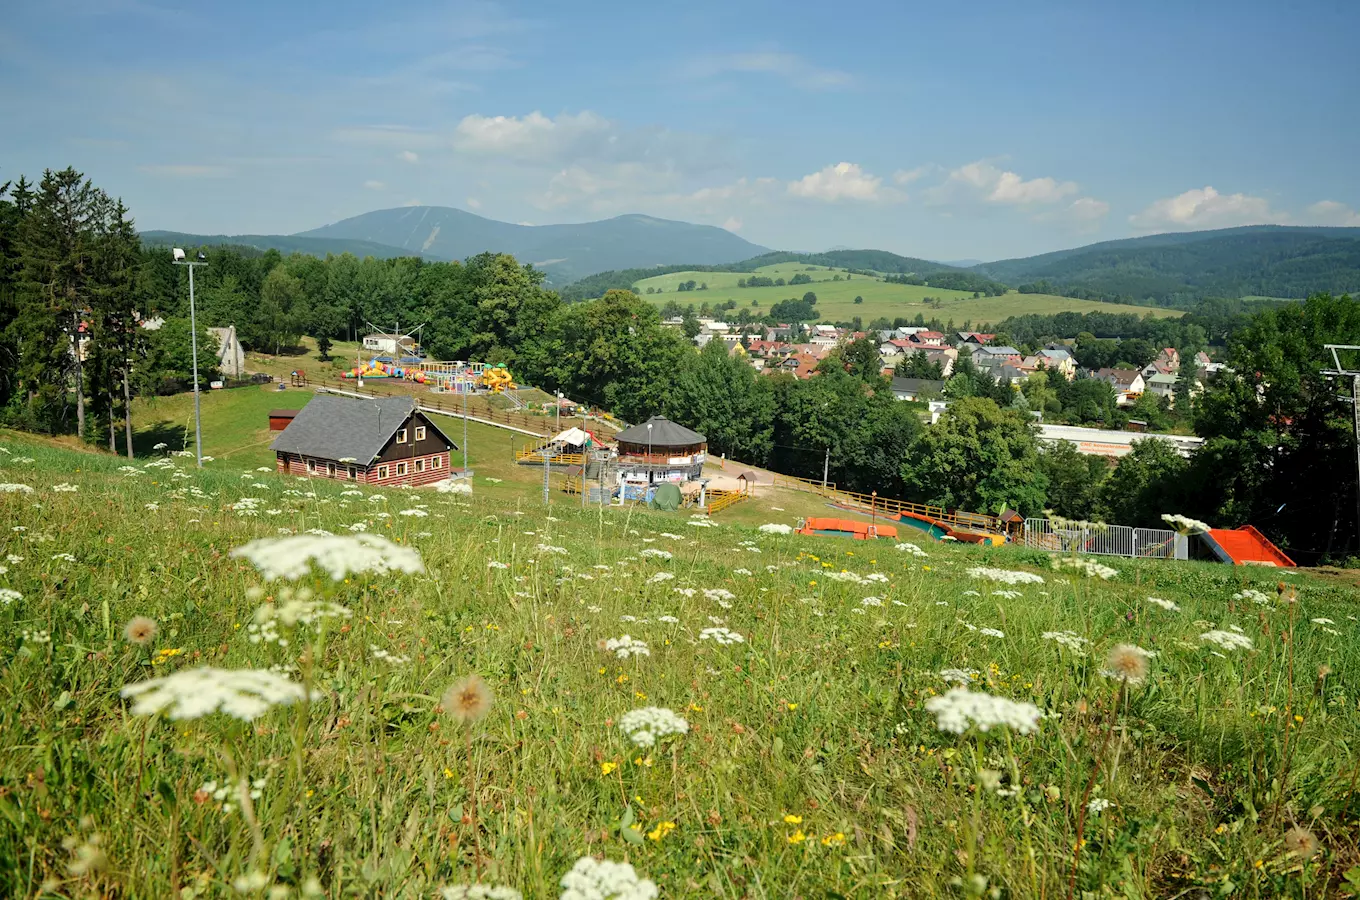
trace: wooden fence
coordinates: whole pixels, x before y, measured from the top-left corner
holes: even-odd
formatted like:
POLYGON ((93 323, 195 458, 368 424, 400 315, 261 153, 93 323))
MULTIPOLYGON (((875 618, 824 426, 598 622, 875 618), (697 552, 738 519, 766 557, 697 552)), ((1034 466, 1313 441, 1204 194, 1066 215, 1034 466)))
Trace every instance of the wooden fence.
POLYGON ((820 482, 776 473, 773 485, 815 493, 840 506, 872 514, 881 514, 888 518, 898 519, 903 513, 944 523, 949 526, 963 529, 996 533, 1003 531, 999 517, 963 511, 952 511, 939 507, 914 503, 893 498, 837 489, 833 483, 825 486, 820 482))

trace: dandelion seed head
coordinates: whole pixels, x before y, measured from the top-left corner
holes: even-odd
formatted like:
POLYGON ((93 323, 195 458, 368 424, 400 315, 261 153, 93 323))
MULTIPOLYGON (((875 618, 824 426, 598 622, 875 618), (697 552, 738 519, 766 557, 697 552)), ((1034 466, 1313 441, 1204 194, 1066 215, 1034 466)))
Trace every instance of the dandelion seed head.
POLYGON ((124 637, 128 642, 139 645, 149 644, 155 637, 157 633, 157 625, 154 620, 144 616, 135 616, 126 623, 124 630, 124 637))
POLYGON ((441 705, 446 713, 460 723, 474 723, 488 714, 494 703, 494 695, 491 688, 480 675, 473 674, 456 681, 444 694, 441 705))
POLYGON ((1113 647, 1107 657, 1105 667, 1102 671, 1101 675, 1131 684, 1140 684, 1147 678, 1149 651, 1132 644, 1122 643, 1113 647))
POLYGON ((1316 855, 1319 849, 1319 842, 1317 838, 1310 830, 1296 825, 1288 830, 1284 836, 1283 841, 1286 852, 1305 860, 1310 859, 1316 855))

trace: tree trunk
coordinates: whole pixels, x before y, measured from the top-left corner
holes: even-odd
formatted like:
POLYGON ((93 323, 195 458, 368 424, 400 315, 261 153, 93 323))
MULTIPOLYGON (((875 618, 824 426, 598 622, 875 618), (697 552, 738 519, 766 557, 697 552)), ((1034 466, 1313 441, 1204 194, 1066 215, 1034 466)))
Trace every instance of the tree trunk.
POLYGON ((110 394, 108 399, 109 403, 109 449, 111 453, 117 453, 116 442, 115 411, 116 406, 113 394, 110 394))
POLYGON ((126 452, 128 459, 134 459, 133 440, 133 434, 130 409, 130 393, 128 371, 128 367, 125 361, 122 373, 124 421, 126 452))
POLYGON ((75 364, 78 437, 83 439, 85 435, 85 409, 83 387, 83 366, 81 358, 81 347, 79 325, 79 312, 73 302, 73 353, 75 364))

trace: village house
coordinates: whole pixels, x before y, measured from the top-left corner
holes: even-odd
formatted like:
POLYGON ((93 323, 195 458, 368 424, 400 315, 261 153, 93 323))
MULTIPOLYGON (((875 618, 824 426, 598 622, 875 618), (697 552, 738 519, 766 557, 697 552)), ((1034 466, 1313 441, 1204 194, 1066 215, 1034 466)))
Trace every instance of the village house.
POLYGON ((941 332, 935 331, 925 330, 913 333, 908 336, 908 340, 912 343, 914 347, 923 347, 940 348, 945 346, 945 337, 941 332))
POLYGON ((1047 370, 1057 372, 1070 381, 1075 377, 1076 369, 1076 362, 1066 348, 1045 348, 1037 354, 1047 370))
POLYGON ((941 380, 936 380, 894 377, 891 382, 891 389, 896 399, 900 401, 914 401, 942 397, 945 382, 941 380))
POLYGON ((1019 368, 1023 360, 1023 356, 1017 349, 1007 346, 987 347, 983 346, 974 351, 973 358, 974 362, 980 367, 987 365, 1006 364, 1019 368))
POLYGON ((879 346, 878 351, 881 357, 900 357, 921 348, 906 339, 896 338, 883 341, 879 346))
POLYGON ((1107 382, 1112 386, 1117 396, 1117 403, 1122 406, 1132 405, 1143 392, 1145 388, 1145 381, 1140 371, 1106 368, 1102 368, 1095 372, 1094 377, 1107 382))
POLYGON ((1174 405, 1174 395, 1179 379, 1176 374, 1158 373, 1145 379, 1145 391, 1161 398, 1170 398, 1170 402, 1174 405))
POLYGON ((307 477, 321 477, 375 485, 420 485, 450 478, 450 452, 458 447, 407 397, 355 399, 319 393, 295 416, 269 447, 276 453, 276 468, 279 473, 307 477))
POLYGON ((959 331, 957 335, 960 344, 967 343, 971 343, 977 345, 986 345, 996 338, 996 334, 959 331))

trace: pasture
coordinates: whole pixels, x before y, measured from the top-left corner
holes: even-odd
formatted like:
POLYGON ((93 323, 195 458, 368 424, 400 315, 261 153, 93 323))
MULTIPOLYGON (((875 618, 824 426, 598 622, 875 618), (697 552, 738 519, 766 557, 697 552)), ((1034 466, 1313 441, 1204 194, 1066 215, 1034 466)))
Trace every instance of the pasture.
POLYGON ((1061 568, 1044 552, 927 543, 854 543, 782 534, 793 515, 772 513, 764 530, 625 509, 542 508, 477 477, 472 496, 286 480, 229 455, 200 472, 181 456, 121 460, 0 432, 0 748, 0 896, 586 897, 560 888, 564 874, 607 879, 591 857, 629 864, 639 880, 615 897, 749 897, 1336 896, 1360 882, 1360 712, 1357 598, 1350 586, 1311 573, 1107 558, 1113 569, 1061 568))
POLYGON ((1047 295, 1010 293, 1000 297, 973 297, 973 293, 920 286, 888 283, 877 278, 853 274, 821 267, 788 263, 760 268, 755 274, 786 279, 802 271, 813 279, 813 284, 738 289, 737 280, 749 277, 747 273, 685 272, 656 276, 636 282, 635 289, 645 300, 660 305, 672 300, 684 305, 718 304, 734 299, 738 309, 749 308, 753 314, 764 315, 779 300, 802 297, 808 290, 817 294, 820 317, 827 321, 849 321, 858 315, 866 326, 873 318, 914 318, 917 314, 946 321, 952 319, 960 330, 969 321, 975 328, 1000 322, 1009 316, 1066 312, 1100 312, 1173 317, 1183 314, 1175 310, 1104 303, 1047 295), (708 290, 677 291, 675 286, 690 280, 708 285, 708 290), (646 294, 646 288, 661 289, 661 293, 646 294), (927 297, 940 300, 938 304, 927 302, 927 297), (863 303, 853 303, 856 296, 863 297, 863 303))

